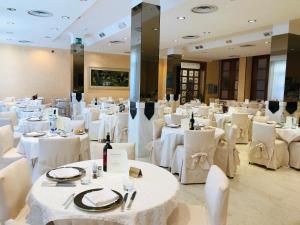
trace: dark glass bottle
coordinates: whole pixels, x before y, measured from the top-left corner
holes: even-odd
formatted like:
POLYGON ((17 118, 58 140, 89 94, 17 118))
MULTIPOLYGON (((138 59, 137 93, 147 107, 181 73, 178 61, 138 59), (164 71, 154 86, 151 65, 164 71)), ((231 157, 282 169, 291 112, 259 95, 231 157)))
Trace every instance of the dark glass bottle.
POLYGON ((107 151, 108 149, 112 149, 112 147, 110 143, 110 135, 108 132, 106 138, 106 143, 103 149, 103 171, 106 172, 107 172, 107 151))
POLYGON ((190 120, 190 130, 194 130, 194 124, 195 122, 193 112, 190 120))
POLYGON ((98 104, 97 101, 97 96, 95 99, 95 103, 93 104, 97 105, 98 104))

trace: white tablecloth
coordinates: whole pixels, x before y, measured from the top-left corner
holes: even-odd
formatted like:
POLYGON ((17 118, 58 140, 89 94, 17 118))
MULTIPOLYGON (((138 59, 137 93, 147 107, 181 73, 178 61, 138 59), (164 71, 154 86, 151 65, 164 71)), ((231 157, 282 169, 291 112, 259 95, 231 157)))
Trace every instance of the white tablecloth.
POLYGON ((290 128, 276 128, 276 132, 279 138, 287 142, 288 144, 292 142, 293 141, 300 141, 300 128, 298 127, 294 129, 290 128))
POLYGON ((116 124, 116 120, 117 118, 116 114, 109 115, 107 114, 102 114, 101 112, 100 117, 100 124, 99 135, 98 139, 105 139, 108 132, 109 132, 112 139, 114 137, 114 133, 116 124))
MULTIPOLYGON (((161 161, 160 166, 166 167, 170 167, 172 158, 175 153, 175 152, 177 145, 183 145, 184 143, 184 129, 180 128, 176 128, 164 127, 162 130, 161 139, 162 143, 161 156, 161 161)), ((224 133, 224 130, 220 128, 215 128, 215 136, 216 144, 217 144, 224 133)))
MULTIPOLYGON (((39 148, 39 138, 31 137, 26 137, 22 136, 19 143, 18 148, 18 152, 23 155, 29 160, 35 159, 38 158, 40 149, 39 148)), ((84 134, 82 135, 73 135, 80 138, 81 147, 80 150, 80 156, 81 160, 89 160, 90 158, 90 146, 88 134, 84 134)), ((59 136, 55 136, 53 137, 47 137, 50 138, 64 138, 59 136)), ((48 136, 44 136, 40 138, 44 138, 48 136)))
POLYGON ((49 120, 33 121, 29 121, 25 119, 21 119, 19 122, 19 129, 18 131, 23 133, 32 132, 37 132, 46 131, 50 129, 50 124, 49 120))
MULTIPOLYGON (((166 170, 151 164, 137 161, 129 161, 129 165, 142 169, 143 177, 135 179, 131 178, 137 191, 137 194, 132 206, 131 210, 125 210, 123 213, 120 208, 105 212, 99 213, 90 213, 80 210, 72 203, 68 209, 64 209, 62 205, 72 193, 79 193, 89 189, 105 187, 116 190, 124 196, 123 184, 125 175, 117 174, 109 174, 105 173, 103 177, 96 179, 92 179, 92 183, 88 185, 81 185, 79 180, 76 183, 77 187, 42 187, 41 185, 46 179, 44 175, 40 177, 34 185, 28 199, 28 204, 31 209, 28 219, 31 225, 44 225, 51 221, 69 219, 74 219, 98 220, 94 224, 101 225, 107 224, 104 222, 115 222, 124 225, 166 225, 167 219, 176 206, 176 194, 179 189, 179 185, 177 179, 170 173, 166 170)), ((72 164, 84 168, 91 165, 93 161, 86 161, 72 164)), ((127 196, 129 201, 131 195, 127 196)))
MULTIPOLYGON (((199 124, 208 125, 210 124, 210 119, 202 117, 194 116, 195 122, 199 124)), ((168 115, 164 115, 164 119, 166 124, 171 124, 171 114, 166 114, 168 115)), ((189 119, 191 118, 186 118, 189 119)))

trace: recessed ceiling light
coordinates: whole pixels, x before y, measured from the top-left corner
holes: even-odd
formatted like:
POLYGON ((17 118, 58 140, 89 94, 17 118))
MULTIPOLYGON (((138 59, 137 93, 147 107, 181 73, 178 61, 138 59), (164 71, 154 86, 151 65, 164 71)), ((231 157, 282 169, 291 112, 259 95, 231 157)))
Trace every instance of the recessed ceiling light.
POLYGON ((16 9, 14 8, 7 8, 8 11, 16 11, 16 9))
POLYGON ((172 41, 177 42, 179 41, 175 39, 175 40, 172 41))
POLYGON ((67 20, 71 18, 68 16, 62 16, 61 18, 67 20))
POLYGON ((248 20, 248 23, 256 23, 258 21, 255 19, 252 19, 248 20))
POLYGON ((177 19, 180 20, 185 20, 187 18, 183 16, 178 16, 177 19))
POLYGON ((20 40, 17 42, 22 43, 31 43, 31 41, 27 40, 20 40))
POLYGON ((199 35, 187 35, 182 37, 184 39, 195 39, 199 38, 199 35))
POLYGON ((218 10, 218 7, 214 5, 204 4, 206 5, 201 5, 193 8, 190 10, 194 13, 203 14, 206 14, 214 12, 218 10))
POLYGON ((13 32, 9 31, 10 32, 6 32, 6 34, 13 34, 13 32))
POLYGON ((27 12, 29 15, 40 17, 49 17, 53 16, 53 13, 47 11, 41 10, 31 10, 27 12))

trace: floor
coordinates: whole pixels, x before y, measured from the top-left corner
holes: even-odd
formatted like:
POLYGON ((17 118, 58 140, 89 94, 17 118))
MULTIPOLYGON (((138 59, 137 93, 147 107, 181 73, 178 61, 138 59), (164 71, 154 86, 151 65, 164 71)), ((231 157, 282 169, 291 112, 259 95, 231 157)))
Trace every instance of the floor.
MULTIPOLYGON (((233 179, 230 179, 230 188, 229 207, 227 225, 300 225, 300 171, 289 168, 281 168, 275 171, 270 170, 257 166, 248 164, 248 145, 237 145, 240 155, 241 165, 238 167, 237 174, 233 179)), ((204 204, 204 184, 194 185, 181 185, 178 197, 179 201, 194 205, 200 204, 204 204)), ((146 161, 149 159, 138 159, 142 161, 146 161)))
MULTIPOLYGON (((281 168, 275 171, 267 170, 257 166, 248 164, 248 145, 238 145, 237 147, 240 153, 241 164, 238 169, 237 176, 230 180, 230 188, 229 207, 227 225, 300 225, 300 171, 288 168, 281 168)), ((204 185, 181 185, 178 198, 179 201, 194 205, 200 204, 204 204, 204 185)))

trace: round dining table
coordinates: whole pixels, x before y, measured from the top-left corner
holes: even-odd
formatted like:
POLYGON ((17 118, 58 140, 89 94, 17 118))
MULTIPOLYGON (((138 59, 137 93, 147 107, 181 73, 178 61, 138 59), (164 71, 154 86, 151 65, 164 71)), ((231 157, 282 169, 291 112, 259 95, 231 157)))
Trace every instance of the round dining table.
POLYGON ((287 142, 289 144, 294 141, 294 142, 299 141, 300 141, 300 129, 299 127, 293 128, 284 127, 280 128, 276 128, 276 133, 278 138, 283 140, 287 142))
MULTIPOLYGON (((71 224, 77 220, 81 222, 75 224, 104 225, 110 224, 135 225, 166 225, 168 217, 176 207, 176 195, 179 189, 179 184, 176 178, 168 171, 152 164, 138 161, 129 161, 129 166, 141 169, 143 175, 139 178, 128 177, 128 174, 105 173, 100 177, 96 179, 91 179, 91 183, 87 185, 82 185, 80 180, 75 181, 76 187, 50 187, 44 184, 48 181, 45 175, 42 175, 34 184, 27 201, 31 210, 26 220, 32 225, 45 225, 51 221, 56 221, 55 225, 65 224, 66 220, 71 224), (124 211, 119 207, 106 212, 91 212, 83 211, 72 203, 69 207, 65 208, 63 204, 69 196, 75 193, 75 196, 84 191, 97 188, 106 188, 117 191, 123 196, 126 192, 123 187, 124 182, 131 182, 137 194, 129 211, 126 207, 124 211)), ((68 165, 84 168, 91 166, 95 161, 83 161, 68 165)), ((127 206, 133 192, 129 192, 128 198, 126 206, 127 206)), ((102 160, 97 161, 97 163, 102 164, 102 160)))
POLYGON ((31 121, 27 119, 21 119, 19 122, 19 127, 18 131, 23 133, 32 132, 41 132, 46 130, 50 130, 50 123, 48 119, 43 119, 35 121, 31 121))
MULTIPOLYGON (((180 127, 178 128, 173 128, 165 126, 162 130, 161 138, 162 144, 161 155, 161 159, 160 166, 165 167, 170 167, 171 163, 172 160, 175 153, 176 147, 179 145, 183 145, 184 143, 184 129, 180 127)), ((224 134, 225 133, 223 129, 219 128, 212 128, 215 129, 215 137, 216 145, 220 140, 220 139, 224 134)))
MULTIPOLYGON (((65 138, 55 134, 51 134, 50 132, 46 132, 46 136, 36 137, 26 137, 22 134, 18 147, 18 153, 22 154, 23 155, 29 160, 33 160, 38 158, 40 150, 39 145, 39 138, 65 138)), ((80 150, 80 159, 83 160, 89 160, 90 158, 90 147, 89 138, 88 134, 78 135, 76 135, 72 133, 67 136, 70 137, 79 137, 81 145, 80 150)))

